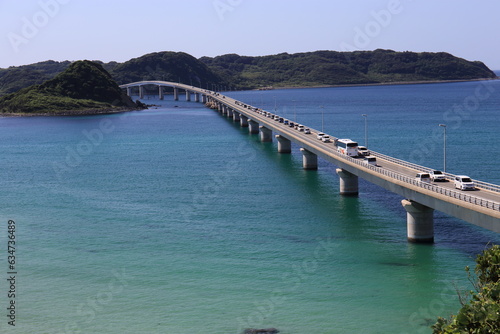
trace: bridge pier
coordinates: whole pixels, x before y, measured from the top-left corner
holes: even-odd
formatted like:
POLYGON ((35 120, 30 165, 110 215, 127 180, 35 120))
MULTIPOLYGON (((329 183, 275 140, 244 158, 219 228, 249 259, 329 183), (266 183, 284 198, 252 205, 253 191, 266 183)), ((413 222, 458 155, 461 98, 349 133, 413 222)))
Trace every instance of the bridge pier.
POLYGON ((199 93, 195 93, 194 95, 195 99, 195 102, 199 102, 200 100, 200 94, 199 93))
POLYGON ((236 122, 240 122, 240 114, 237 112, 233 110, 233 121, 236 122))
POLYGON ((246 127, 250 126, 248 124, 248 119, 245 115, 241 114, 240 115, 240 126, 242 127, 246 127))
POLYGON ((164 96, 162 86, 160 85, 158 85, 159 97, 160 100, 164 100, 164 96))
POLYGON ((143 86, 139 86, 139 98, 142 99, 144 98, 144 88, 143 86))
POLYGON ((340 193, 341 195, 350 196, 357 196, 359 191, 358 190, 358 176, 355 175, 343 169, 337 167, 336 171, 339 176, 340 180, 340 193))
POLYGON ((317 155, 311 152, 304 148, 300 148, 301 153, 302 151, 303 157, 303 168, 307 170, 318 170, 317 155))
POLYGON ((129 87, 125 88, 127 89, 127 94, 130 98, 131 94, 132 96, 131 92, 131 88, 133 87, 129 87))
POLYGON ((186 101, 191 101, 191 92, 186 90, 186 101))
POLYGON ((278 144, 278 153, 291 153, 291 141, 288 139, 280 135, 275 135, 276 140, 277 138, 278 144))
POLYGON ((174 100, 177 101, 179 100, 179 92, 178 88, 174 87, 173 92, 174 90, 174 100))
POLYGON ((207 96, 204 94, 201 95, 202 99, 202 103, 204 104, 207 103, 207 96))
POLYGON ((433 215, 434 209, 410 200, 405 199, 401 202, 407 213, 407 233, 408 241, 418 243, 434 243, 434 224, 433 215))
POLYGON ((272 130, 269 129, 263 126, 259 126, 260 132, 260 136, 261 142, 272 142, 272 130))
POLYGON ((252 134, 259 134, 259 123, 254 121, 254 120, 249 119, 248 121, 249 127, 249 133, 252 134))
POLYGON ((230 107, 224 106, 228 118, 233 118, 234 111, 230 107))

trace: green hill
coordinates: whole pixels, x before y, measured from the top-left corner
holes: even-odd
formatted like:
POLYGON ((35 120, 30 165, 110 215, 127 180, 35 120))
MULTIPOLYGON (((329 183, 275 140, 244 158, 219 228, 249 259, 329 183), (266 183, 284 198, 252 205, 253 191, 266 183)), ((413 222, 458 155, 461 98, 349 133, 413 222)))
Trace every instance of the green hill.
POLYGON ((432 53, 398 52, 378 49, 374 51, 359 51, 349 52, 321 51, 291 54, 285 53, 275 55, 259 57, 250 57, 233 54, 224 55, 213 58, 205 57, 200 59, 224 78, 240 88, 256 88, 264 86, 286 87, 293 86, 312 86, 400 82, 448 80, 470 80, 484 78, 496 78, 495 74, 481 62, 473 62, 458 58, 446 53, 432 53))
POLYGON ((79 114, 108 112, 137 109, 141 107, 133 102, 118 86, 109 74, 101 65, 86 60, 72 63, 66 70, 53 78, 39 85, 34 85, 0 98, 0 113, 13 114, 79 114))
POLYGON ((207 88, 213 85, 220 85, 225 83, 219 75, 202 62, 190 55, 182 52, 158 52, 144 55, 121 64, 113 64, 109 65, 105 64, 103 66, 110 66, 110 73, 119 84, 124 84, 138 81, 153 80, 158 80, 183 83, 199 87, 207 88))
MULTIPOLYGON (((324 86, 354 84, 375 84, 380 83, 486 79, 497 77, 494 73, 480 61, 468 61, 443 52, 433 53, 398 52, 378 49, 374 51, 358 51, 350 52, 320 51, 291 54, 285 53, 259 57, 242 56, 235 54, 228 54, 211 58, 205 57, 197 59, 183 52, 160 52, 147 54, 122 63, 113 62, 105 63, 97 61, 120 84, 146 80, 160 80, 177 82, 214 90, 218 90, 230 87, 234 89, 253 89, 263 87, 324 86)), ((67 68, 72 63, 49 61, 30 65, 0 69, 0 96, 13 92, 33 84, 39 84, 67 68)))

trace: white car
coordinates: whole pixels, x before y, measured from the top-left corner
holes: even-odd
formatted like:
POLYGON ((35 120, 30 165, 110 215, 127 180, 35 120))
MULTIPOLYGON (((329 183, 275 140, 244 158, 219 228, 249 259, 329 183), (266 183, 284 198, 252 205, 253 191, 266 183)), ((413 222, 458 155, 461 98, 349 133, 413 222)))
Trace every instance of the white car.
POLYGON ((377 162, 376 157, 368 156, 367 155, 364 159, 364 163, 371 165, 377 166, 377 162))
POLYGON ((475 185, 471 178, 469 176, 463 175, 457 175, 456 177, 455 175, 454 182, 455 188, 462 190, 473 190, 475 189, 475 185))
POLYGON ((304 125, 298 125, 297 128, 300 132, 303 132, 305 128, 304 125))
POLYGON ((358 146, 358 154, 361 156, 368 156, 372 153, 364 146, 358 146))
POLYGON ((330 138, 331 137, 327 135, 323 135, 321 139, 323 142, 327 143, 331 142, 330 138))
POLYGON ((320 140, 321 140, 324 135, 325 137, 325 134, 321 132, 320 131, 317 135, 317 139, 320 140))
POLYGON ((446 177, 445 176, 441 171, 438 170, 434 170, 429 173, 430 175, 431 180, 435 182, 444 182, 446 181, 446 177))
POLYGON ((418 181, 430 183, 431 181, 430 175, 431 174, 422 172, 423 173, 418 173, 415 178, 418 181))
POLYGON ((304 131, 305 134, 311 134, 311 132, 309 128, 305 128, 304 131))

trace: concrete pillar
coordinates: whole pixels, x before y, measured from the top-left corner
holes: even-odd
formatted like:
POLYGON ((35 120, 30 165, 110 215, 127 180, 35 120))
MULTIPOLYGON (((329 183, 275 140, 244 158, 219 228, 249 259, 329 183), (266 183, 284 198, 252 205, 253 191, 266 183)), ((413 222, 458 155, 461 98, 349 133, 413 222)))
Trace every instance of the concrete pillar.
POLYGON ((226 106, 225 107, 227 111, 227 117, 229 118, 233 118, 234 116, 233 117, 234 112, 233 109, 230 108, 226 106))
POLYGON ((434 228, 433 215, 434 209, 410 200, 405 199, 401 202, 407 213, 407 233, 408 241, 418 243, 434 243, 434 228))
POLYGON ((307 170, 316 170, 318 167, 317 159, 317 155, 303 148, 300 148, 300 150, 303 154, 303 168, 307 170))
POLYGON ((179 91, 177 87, 174 87, 174 100, 177 101, 179 100, 179 91))
POLYGON ((207 96, 204 94, 202 94, 202 102, 203 104, 207 103, 207 96))
POLYGON ((288 139, 280 135, 275 135, 275 137, 278 141, 278 152, 281 153, 291 153, 291 141, 288 139))
POLYGON ((159 95, 159 99, 162 100, 164 99, 163 88, 161 85, 158 85, 159 95))
POLYGON ((249 133, 252 134, 258 134, 259 132, 259 123, 253 120, 249 119, 248 121, 249 127, 249 133))
POLYGON ((260 132, 260 136, 261 142, 272 142, 272 130, 269 129, 263 126, 259 126, 260 132))
POLYGON ((191 101, 191 92, 186 90, 186 101, 191 101))
POLYGON ((222 115, 226 115, 228 111, 226 107, 227 106, 222 105, 221 108, 220 113, 221 111, 222 115))
POLYGON ((200 101, 200 97, 199 93, 196 93, 194 94, 195 98, 195 102, 199 102, 200 101))
POLYGON ((127 94, 130 98, 131 94, 132 96, 131 91, 131 87, 127 87, 127 94))
POLYGON ((142 99, 144 98, 144 90, 143 86, 139 86, 139 98, 142 99))
POLYGON ((336 171, 339 176, 340 180, 340 193, 341 195, 352 196, 357 196, 358 194, 358 176, 355 175, 347 171, 337 167, 336 171))
POLYGON ((237 112, 233 110, 233 121, 236 122, 240 122, 240 114, 237 112))
POLYGON ((248 127, 248 119, 245 115, 241 114, 240 115, 240 126, 243 127, 248 127))

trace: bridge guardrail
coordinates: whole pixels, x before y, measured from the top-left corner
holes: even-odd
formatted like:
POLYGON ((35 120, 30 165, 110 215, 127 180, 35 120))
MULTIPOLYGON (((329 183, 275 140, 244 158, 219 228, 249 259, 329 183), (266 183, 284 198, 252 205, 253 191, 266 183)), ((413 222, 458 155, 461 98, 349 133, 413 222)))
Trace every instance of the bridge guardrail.
MULTIPOLYGON (((371 151, 373 155, 398 164, 404 166, 412 168, 426 172, 430 172, 434 169, 428 167, 422 166, 409 162, 388 156, 377 152, 371 151)), ((476 187, 496 192, 500 192, 500 185, 497 185, 473 179, 474 183, 475 183, 476 187)), ((455 175, 448 173, 443 173, 448 180, 453 181, 455 175)))

